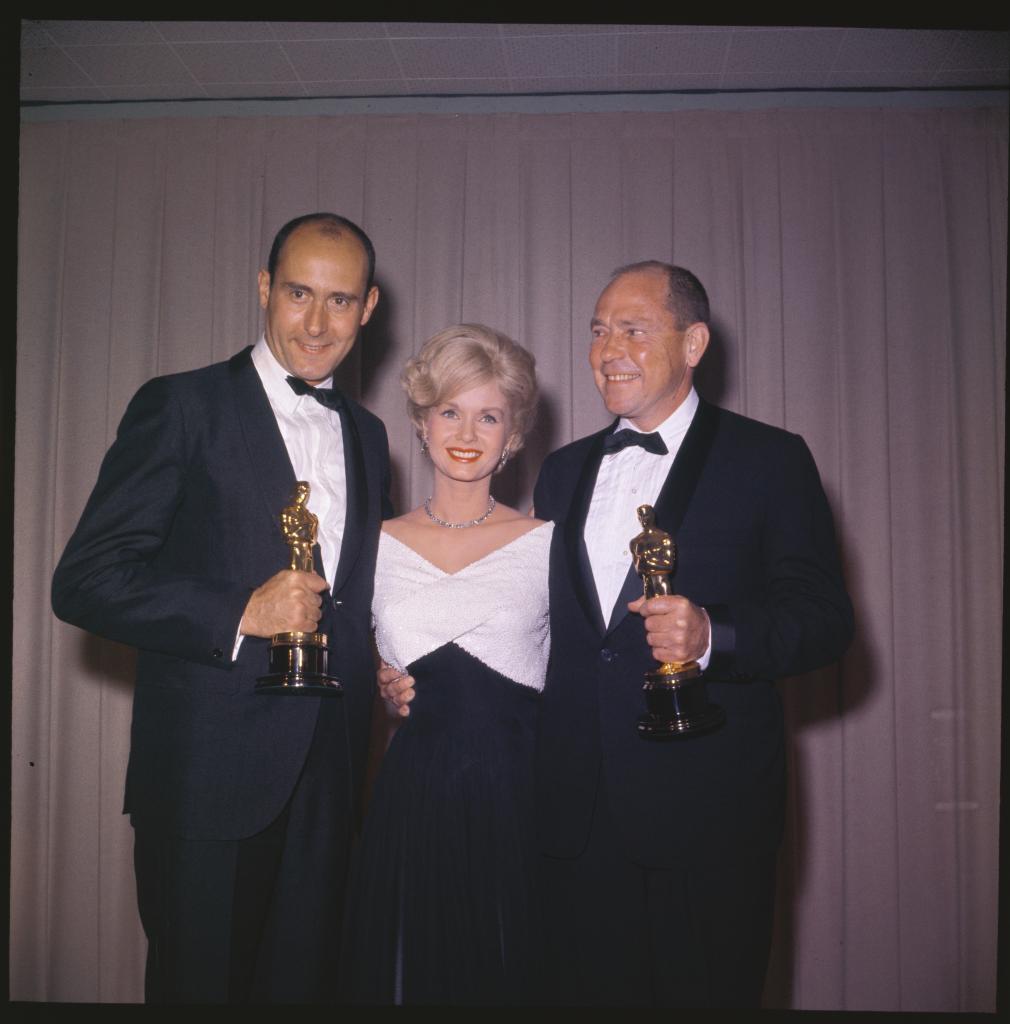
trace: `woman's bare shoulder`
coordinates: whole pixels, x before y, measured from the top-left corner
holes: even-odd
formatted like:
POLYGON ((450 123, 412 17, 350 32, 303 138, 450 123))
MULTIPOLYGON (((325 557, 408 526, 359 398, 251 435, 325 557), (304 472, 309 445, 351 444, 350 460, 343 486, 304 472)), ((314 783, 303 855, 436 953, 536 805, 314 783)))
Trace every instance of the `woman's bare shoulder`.
POLYGON ((383 521, 381 528, 383 532, 387 533, 399 540, 403 540, 415 533, 419 527, 423 527, 427 520, 423 513, 423 508, 419 507, 402 515, 383 521))
POLYGON ((507 534, 510 540, 514 539, 541 526, 545 525, 547 521, 538 519, 511 507, 498 503, 495 509, 495 516, 498 520, 498 526, 507 534))

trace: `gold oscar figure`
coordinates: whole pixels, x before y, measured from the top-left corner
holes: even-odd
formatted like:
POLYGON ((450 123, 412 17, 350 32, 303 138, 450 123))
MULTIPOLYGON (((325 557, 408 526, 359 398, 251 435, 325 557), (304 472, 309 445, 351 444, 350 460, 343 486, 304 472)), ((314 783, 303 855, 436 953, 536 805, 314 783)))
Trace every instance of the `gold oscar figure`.
MULTIPOLYGON (((274 634, 269 647, 269 674, 258 679, 255 691, 266 694, 337 695, 342 691, 339 681, 328 673, 328 637, 325 633, 293 631, 274 634)), ((313 550, 318 532, 318 517, 306 507, 311 487, 307 481, 297 481, 292 503, 284 507, 280 514, 281 529, 290 550, 289 570, 314 572, 313 550)))
MULTIPOLYGON (((705 686, 698 663, 692 660, 685 662, 665 662, 645 675, 644 691, 647 713, 638 719, 638 732, 644 738, 659 739, 700 734, 711 730, 724 723, 725 715, 723 709, 708 702, 705 686)), ((649 598, 673 594, 672 580, 677 558, 676 546, 670 534, 656 527, 654 507, 644 503, 636 511, 643 530, 628 543, 636 573, 642 578, 644 597, 649 598)))

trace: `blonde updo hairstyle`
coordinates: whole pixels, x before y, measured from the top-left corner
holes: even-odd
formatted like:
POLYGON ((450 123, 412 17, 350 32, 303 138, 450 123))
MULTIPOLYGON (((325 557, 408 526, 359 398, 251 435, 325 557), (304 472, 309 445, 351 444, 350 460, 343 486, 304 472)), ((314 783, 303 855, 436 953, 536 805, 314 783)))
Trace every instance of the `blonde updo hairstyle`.
POLYGON ((507 403, 510 455, 521 449, 534 418, 537 399, 537 387, 534 356, 503 334, 482 324, 457 324, 444 329, 426 341, 417 355, 408 361, 400 379, 407 396, 407 412, 419 438, 423 436, 425 416, 429 410, 472 388, 492 381, 498 385, 507 403))

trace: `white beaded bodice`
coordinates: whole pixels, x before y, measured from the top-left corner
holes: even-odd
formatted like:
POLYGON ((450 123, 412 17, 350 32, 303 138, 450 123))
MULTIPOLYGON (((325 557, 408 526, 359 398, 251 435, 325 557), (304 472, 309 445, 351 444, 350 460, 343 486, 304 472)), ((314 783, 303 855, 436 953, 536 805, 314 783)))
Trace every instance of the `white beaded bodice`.
POLYGON ((542 691, 550 652, 548 624, 548 565, 553 523, 545 523, 452 574, 447 573, 386 532, 380 535, 372 612, 379 654, 388 664, 404 669, 419 658, 450 642, 455 644, 492 669, 519 684, 542 691))

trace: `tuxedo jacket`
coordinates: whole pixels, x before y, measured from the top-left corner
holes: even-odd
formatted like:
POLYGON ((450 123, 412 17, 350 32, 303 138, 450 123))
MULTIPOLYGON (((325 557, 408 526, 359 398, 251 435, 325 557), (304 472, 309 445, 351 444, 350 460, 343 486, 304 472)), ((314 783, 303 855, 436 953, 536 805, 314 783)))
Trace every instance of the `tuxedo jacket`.
POLYGON ((598 786, 605 786, 611 812, 628 856, 644 866, 671 867, 774 850, 781 836, 784 799, 783 716, 773 680, 826 665, 841 656, 852 635, 852 610, 841 575, 830 511, 812 458, 802 438, 701 402, 655 505, 657 525, 674 536, 678 555, 672 589, 707 609, 712 625, 712 657, 705 675, 709 699, 726 710, 726 724, 711 734, 655 741, 639 737, 635 722, 644 711, 643 674, 655 667, 640 616, 627 611, 626 603, 642 595, 642 582, 631 569, 614 610, 601 611, 582 534, 602 455, 603 438, 613 427, 562 448, 546 459, 535 489, 536 515, 556 522, 550 565, 551 663, 542 702, 537 757, 539 834, 544 852, 559 857, 578 857, 586 843, 598 786))
POLYGON ((321 698, 339 702, 338 742, 346 749, 348 811, 363 770, 375 676, 370 637, 370 612, 380 520, 390 513, 388 443, 382 422, 349 399, 341 416, 347 489, 346 524, 332 592, 325 594, 320 630, 329 636, 329 670, 343 683, 343 697, 271 696, 254 692, 256 678, 267 673, 269 640, 246 637, 232 662, 237 629, 252 591, 289 563, 290 552, 279 526, 279 512, 292 501, 296 479, 279 429, 248 348, 225 363, 148 381, 131 401, 90 498, 53 578, 53 607, 59 617, 91 632, 139 648, 125 807, 135 824, 188 839, 239 839, 259 832, 279 815, 294 787, 313 736, 321 698))

